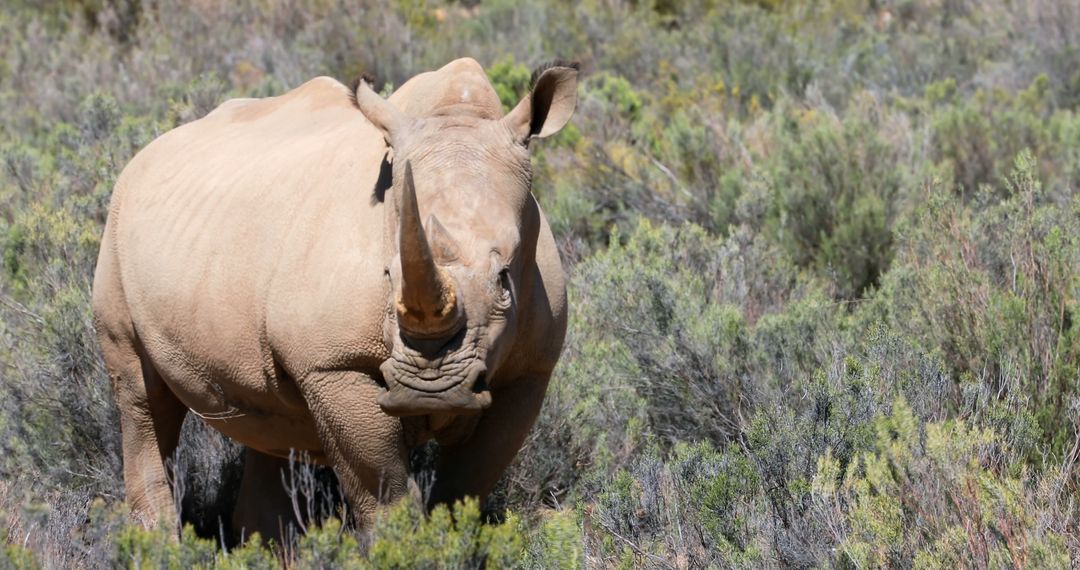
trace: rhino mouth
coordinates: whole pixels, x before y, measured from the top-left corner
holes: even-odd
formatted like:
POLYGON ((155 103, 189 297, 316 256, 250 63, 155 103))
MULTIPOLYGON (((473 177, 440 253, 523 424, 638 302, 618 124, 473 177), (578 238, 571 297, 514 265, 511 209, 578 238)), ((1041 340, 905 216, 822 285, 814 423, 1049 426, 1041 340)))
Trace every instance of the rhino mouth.
POLYGON ((438 368, 426 368, 418 369, 390 358, 379 367, 387 388, 376 400, 387 415, 402 417, 435 413, 458 414, 476 414, 487 408, 491 402, 491 395, 486 383, 486 368, 482 361, 474 361, 464 368, 463 373, 456 373, 438 368))

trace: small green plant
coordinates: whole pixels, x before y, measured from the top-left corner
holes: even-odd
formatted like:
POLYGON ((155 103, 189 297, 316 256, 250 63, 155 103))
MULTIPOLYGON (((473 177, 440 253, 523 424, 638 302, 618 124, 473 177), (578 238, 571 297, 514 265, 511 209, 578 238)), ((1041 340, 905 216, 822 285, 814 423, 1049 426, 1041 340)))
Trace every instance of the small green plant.
POLYGON ((515 62, 512 56, 507 56, 493 64, 487 71, 488 76, 505 110, 508 111, 521 100, 523 96, 529 92, 530 70, 525 64, 515 62))

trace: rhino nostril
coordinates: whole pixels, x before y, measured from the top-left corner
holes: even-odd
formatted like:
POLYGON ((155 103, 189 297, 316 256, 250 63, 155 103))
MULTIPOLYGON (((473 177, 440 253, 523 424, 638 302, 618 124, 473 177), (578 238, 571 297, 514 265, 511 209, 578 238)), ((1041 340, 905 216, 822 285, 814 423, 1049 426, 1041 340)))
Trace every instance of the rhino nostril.
POLYGON ((488 390, 485 373, 480 373, 477 377, 472 387, 473 393, 480 393, 484 392, 488 390))

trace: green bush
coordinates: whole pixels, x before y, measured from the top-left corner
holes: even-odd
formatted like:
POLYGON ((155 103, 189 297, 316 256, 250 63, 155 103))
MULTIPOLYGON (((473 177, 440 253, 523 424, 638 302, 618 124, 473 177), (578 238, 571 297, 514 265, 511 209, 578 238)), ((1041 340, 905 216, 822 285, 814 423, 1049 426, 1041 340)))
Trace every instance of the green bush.
POLYGON ((1014 94, 1001 91, 977 91, 974 97, 962 97, 954 92, 941 97, 931 111, 932 142, 935 160, 944 164, 944 168, 967 196, 975 196, 984 185, 998 186, 1011 170, 1013 159, 1025 149, 1045 154, 1053 131, 1046 126, 1051 117, 1049 81, 1045 75, 1039 75, 1026 89, 1014 94))
POLYGON ((874 450, 861 454, 845 468, 829 454, 820 457, 812 484, 814 505, 822 517, 827 517, 843 536, 840 548, 843 556, 854 566, 886 566, 910 563, 913 552, 915 567, 939 568, 963 566, 1067 568, 1070 561, 1063 536, 1036 523, 1036 516, 1046 508, 1030 483, 1003 474, 987 467, 987 452, 998 438, 992 429, 973 427, 960 420, 921 424, 901 398, 893 407, 892 413, 876 420, 874 450))
POLYGON ((897 166, 900 153, 878 134, 882 120, 873 108, 864 113, 853 112, 851 118, 842 122, 836 117, 815 108, 801 113, 791 112, 778 117, 780 132, 773 135, 781 142, 771 161, 770 189, 764 222, 766 235, 775 235, 780 244, 800 266, 814 268, 834 285, 837 297, 848 299, 859 297, 869 288, 875 287, 892 258, 892 227, 899 193, 904 181, 903 173, 897 166))
POLYGON ((941 183, 929 185, 930 199, 905 232, 908 238, 902 248, 902 267, 891 276, 878 303, 889 306, 888 320, 928 348, 941 353, 957 375, 970 375, 999 394, 994 400, 1007 400, 1019 418, 1034 416, 1043 429, 1042 440, 1059 453, 1075 432, 1067 418, 1070 394, 1074 393, 1076 363, 1080 346, 1072 316, 1076 301, 1077 249, 1080 244, 1080 226, 1075 215, 1077 204, 1061 204, 1046 194, 1036 175, 1036 163, 1028 152, 1018 156, 1002 200, 989 198, 998 191, 988 187, 983 198, 988 201, 976 209, 967 208, 950 198, 941 183))
POLYGON ((488 76, 503 105, 505 111, 509 111, 528 93, 531 74, 530 69, 523 64, 515 62, 512 56, 508 56, 492 65, 487 71, 488 76))
POLYGON ((40 567, 31 551, 16 544, 11 544, 8 540, 6 533, 0 534, 0 543, 4 544, 0 552, 0 569, 5 570, 35 570, 40 567))
MULTIPOLYGON (((413 503, 406 500, 381 512, 370 534, 357 535, 335 519, 329 519, 323 525, 309 528, 307 533, 292 545, 266 545, 257 533, 240 546, 225 552, 213 539, 201 538, 187 525, 178 537, 165 530, 146 530, 139 526, 122 523, 123 513, 97 506, 93 512, 91 528, 103 533, 113 545, 107 565, 114 568, 279 568, 282 563, 295 568, 581 568, 583 564, 579 524, 572 512, 541 512, 532 525, 512 514, 499 524, 484 524, 476 499, 455 503, 452 510, 442 505, 427 516, 413 503)), ((1 554, 0 562, 18 570, 37 567, 31 552, 10 544, 1 554)))
POLYGON ((376 523, 375 532, 377 539, 371 544, 370 562, 377 568, 466 568, 485 567, 500 568, 513 566, 522 557, 524 550, 523 529, 519 519, 512 515, 499 525, 486 525, 482 523, 478 502, 474 498, 454 504, 453 511, 444 506, 438 506, 427 518, 417 506, 407 502, 390 511, 389 515, 376 523))

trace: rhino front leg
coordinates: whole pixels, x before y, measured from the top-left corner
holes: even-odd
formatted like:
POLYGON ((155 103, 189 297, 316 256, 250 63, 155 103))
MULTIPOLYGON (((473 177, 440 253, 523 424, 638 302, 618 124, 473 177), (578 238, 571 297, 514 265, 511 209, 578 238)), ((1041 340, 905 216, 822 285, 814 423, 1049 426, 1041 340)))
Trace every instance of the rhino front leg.
POLYGON ((369 528, 379 505, 393 502, 405 495, 408 489, 407 450, 405 446, 401 420, 385 414, 375 401, 381 389, 369 375, 350 371, 333 371, 308 375, 300 386, 315 422, 325 455, 335 470, 348 498, 359 525, 363 528, 369 528))
POLYGON ((492 404, 483 414, 470 438, 456 445, 440 445, 434 485, 428 501, 429 508, 440 503, 450 503, 468 496, 486 498, 517 453, 535 421, 544 398, 549 376, 537 378, 521 378, 508 383, 506 387, 492 390, 492 404))

